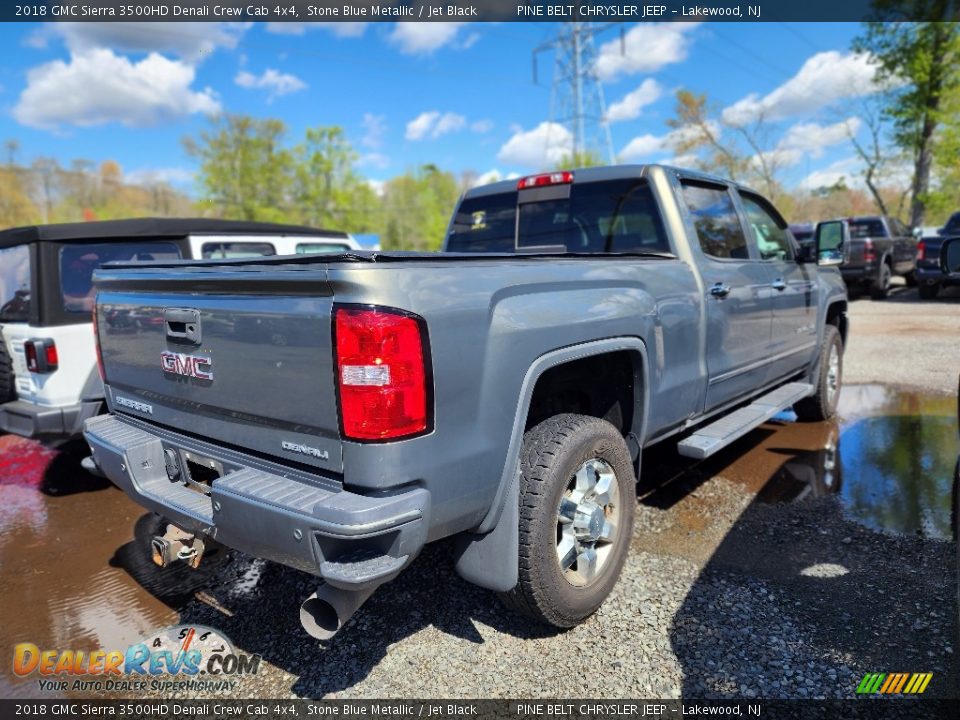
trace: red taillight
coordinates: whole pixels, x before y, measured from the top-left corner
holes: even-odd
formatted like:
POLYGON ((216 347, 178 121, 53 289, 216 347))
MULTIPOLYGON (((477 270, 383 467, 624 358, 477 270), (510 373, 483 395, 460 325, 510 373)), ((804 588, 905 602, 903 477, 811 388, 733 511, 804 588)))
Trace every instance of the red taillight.
POLYGON ((424 356, 426 344, 425 327, 421 318, 390 309, 341 307, 336 310, 335 321, 336 365, 343 433, 346 438, 361 440, 388 440, 418 434, 428 430, 429 423, 427 363, 424 356))
POLYGON ((876 260, 876 256, 872 240, 868 238, 864 240, 864 260, 867 262, 872 262, 876 260))
POLYGON ((30 339, 23 344, 28 371, 36 373, 49 373, 58 369, 58 354, 54 339, 30 339))
POLYGON ((97 310, 95 306, 92 315, 93 331, 94 335, 96 355, 97 365, 100 378, 102 382, 105 381, 105 376, 98 329, 97 310))
POLYGON ((917 261, 921 261, 925 260, 926 246, 925 241, 922 239, 917 242, 917 261))
POLYGON ((529 176, 518 180, 517 189, 520 190, 554 185, 567 184, 572 183, 574 178, 573 173, 569 171, 562 171, 558 172, 529 176))

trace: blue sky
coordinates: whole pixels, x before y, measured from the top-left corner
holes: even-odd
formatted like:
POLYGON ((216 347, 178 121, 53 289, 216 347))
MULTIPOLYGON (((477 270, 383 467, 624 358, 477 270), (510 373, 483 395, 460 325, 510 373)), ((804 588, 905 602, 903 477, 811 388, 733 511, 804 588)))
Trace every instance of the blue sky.
MULTIPOLYGON (((564 151, 565 130, 550 125, 550 82, 554 59, 549 52, 539 55, 539 85, 532 84, 532 50, 558 31, 553 23, 462 24, 454 23, 305 24, 291 25, 192 23, 110 25, 93 23, 8 24, 0 24, 0 140, 15 138, 21 143, 20 162, 40 155, 53 156, 65 165, 75 158, 118 161, 128 178, 162 177, 189 191, 195 166, 180 140, 205 128, 207 114, 219 110, 283 119, 294 141, 313 125, 341 125, 361 157, 357 169, 371 180, 384 180, 427 161, 454 172, 522 174, 538 170, 564 151)), ((626 53, 621 53, 620 34, 612 29, 597 37, 598 67, 610 116, 614 151, 625 161, 678 160, 665 121, 671 116, 675 89, 706 92, 728 119, 747 122, 761 113, 771 121, 770 145, 789 183, 823 184, 857 171, 846 133, 858 99, 871 91, 869 64, 848 49, 859 26, 839 23, 670 23, 660 26, 648 23, 624 26, 626 53)))

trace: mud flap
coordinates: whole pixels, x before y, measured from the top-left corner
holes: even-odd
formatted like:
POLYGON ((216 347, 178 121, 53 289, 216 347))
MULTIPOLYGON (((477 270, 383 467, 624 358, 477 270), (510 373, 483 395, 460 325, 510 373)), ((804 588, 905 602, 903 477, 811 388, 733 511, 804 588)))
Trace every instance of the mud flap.
POLYGON ((475 585, 499 592, 510 591, 518 581, 519 528, 519 474, 513 477, 506 494, 505 503, 497 523, 493 530, 484 534, 464 533, 457 537, 455 552, 457 556, 456 569, 460 576, 475 585))

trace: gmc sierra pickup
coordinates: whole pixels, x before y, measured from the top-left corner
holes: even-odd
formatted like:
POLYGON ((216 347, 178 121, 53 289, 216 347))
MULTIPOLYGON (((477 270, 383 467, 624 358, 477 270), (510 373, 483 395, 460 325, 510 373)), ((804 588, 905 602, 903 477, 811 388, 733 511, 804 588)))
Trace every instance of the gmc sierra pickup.
POLYGON ((703 175, 661 166, 621 166, 549 173, 469 190, 454 212, 443 254, 375 253, 110 266, 97 271, 97 332, 110 415, 87 420, 85 434, 99 468, 135 500, 171 521, 166 534, 153 540, 154 559, 161 566, 178 559, 196 565, 210 540, 314 574, 324 582, 301 606, 303 628, 316 637, 330 639, 377 586, 395 577, 431 541, 455 536, 457 570, 467 580, 501 593, 511 607, 551 625, 569 628, 595 612, 617 581, 629 547, 642 448, 671 439, 685 456, 705 458, 791 405, 802 421, 833 416, 840 387, 847 300, 839 270, 847 223, 822 223, 811 251, 800 252, 782 217, 765 199, 744 187, 703 175))

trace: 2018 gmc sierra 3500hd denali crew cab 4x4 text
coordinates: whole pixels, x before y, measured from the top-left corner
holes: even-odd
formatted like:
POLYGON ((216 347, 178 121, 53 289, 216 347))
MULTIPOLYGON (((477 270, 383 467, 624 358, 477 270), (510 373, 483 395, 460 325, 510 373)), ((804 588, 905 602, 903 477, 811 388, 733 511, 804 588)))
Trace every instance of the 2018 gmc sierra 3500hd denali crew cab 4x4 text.
POLYGON ((832 416, 840 386, 847 297, 839 271, 846 223, 819 225, 815 248, 800 252, 782 217, 765 199, 745 188, 704 175, 658 166, 624 166, 550 173, 469 190, 454 213, 443 253, 350 253, 336 256, 111 266, 97 272, 97 321, 109 415, 87 421, 85 434, 101 470, 138 502, 171 520, 169 531, 154 540, 154 557, 161 565, 180 557, 195 564, 209 540, 319 575, 323 582, 301 608, 301 620, 311 635, 330 638, 377 586, 393 578, 431 541, 455 536, 458 572, 469 581, 502 593, 512 607, 559 628, 577 624, 597 609, 617 581, 630 541, 641 449, 670 438, 684 455, 704 458, 790 405, 802 420, 832 416), (130 313, 156 322, 125 323, 130 313))

